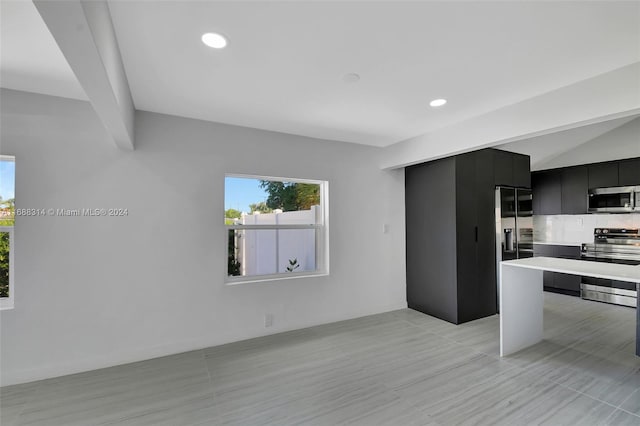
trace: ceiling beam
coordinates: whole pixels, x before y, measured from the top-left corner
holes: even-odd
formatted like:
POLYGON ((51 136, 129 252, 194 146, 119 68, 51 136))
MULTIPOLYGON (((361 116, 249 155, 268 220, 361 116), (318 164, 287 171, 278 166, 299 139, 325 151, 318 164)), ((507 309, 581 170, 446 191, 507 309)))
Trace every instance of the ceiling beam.
POLYGON ((103 0, 90 1, 72 0, 34 0, 34 4, 53 36, 96 112, 118 147, 127 150, 134 150, 134 129, 135 109, 107 3, 103 0))
POLYGON ((383 148, 381 169, 394 169, 466 152, 557 132, 614 119, 640 114, 640 62, 632 64, 564 87, 450 126, 388 146, 383 148))

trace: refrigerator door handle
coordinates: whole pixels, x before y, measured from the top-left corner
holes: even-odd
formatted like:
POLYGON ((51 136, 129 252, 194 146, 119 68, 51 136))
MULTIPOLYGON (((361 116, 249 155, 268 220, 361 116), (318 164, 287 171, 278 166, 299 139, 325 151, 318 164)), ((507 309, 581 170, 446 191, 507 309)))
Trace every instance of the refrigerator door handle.
POLYGON ((478 240, 478 226, 475 226, 475 241, 477 244, 478 240))

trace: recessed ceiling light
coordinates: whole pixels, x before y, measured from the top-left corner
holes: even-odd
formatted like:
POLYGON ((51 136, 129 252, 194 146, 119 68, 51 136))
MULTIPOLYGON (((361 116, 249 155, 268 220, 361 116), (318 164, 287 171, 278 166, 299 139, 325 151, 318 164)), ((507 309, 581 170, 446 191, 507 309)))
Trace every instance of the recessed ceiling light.
POLYGON ((430 102, 430 106, 433 107, 439 107, 444 105, 448 102, 447 101, 446 99, 435 99, 430 102))
POLYGON ((208 46, 217 49, 221 49, 227 46, 227 39, 220 34, 216 33, 204 33, 201 38, 203 43, 208 46))
POLYGON ((354 83, 360 80, 360 75, 356 73, 348 73, 343 76, 343 81, 347 83, 354 83))

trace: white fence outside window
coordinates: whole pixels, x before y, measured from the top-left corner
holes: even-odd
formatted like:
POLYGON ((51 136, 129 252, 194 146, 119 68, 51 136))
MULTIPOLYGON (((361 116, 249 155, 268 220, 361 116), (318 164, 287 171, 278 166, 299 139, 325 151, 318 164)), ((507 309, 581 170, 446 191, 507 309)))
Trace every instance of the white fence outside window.
POLYGON ((241 265, 241 276, 247 276, 281 274, 289 272, 312 272, 317 270, 317 240, 318 228, 316 224, 320 210, 320 206, 312 206, 310 210, 283 212, 277 211, 273 213, 261 214, 243 215, 239 222, 240 225, 273 226, 266 229, 244 229, 237 231, 237 250, 238 260, 241 265), (294 269, 288 272, 287 268, 294 269))

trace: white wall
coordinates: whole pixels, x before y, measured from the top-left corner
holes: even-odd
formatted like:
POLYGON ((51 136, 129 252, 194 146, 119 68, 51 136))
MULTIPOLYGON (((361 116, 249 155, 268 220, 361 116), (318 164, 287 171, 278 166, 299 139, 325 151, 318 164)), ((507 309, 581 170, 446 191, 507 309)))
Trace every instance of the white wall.
POLYGON ((2 385, 49 377, 210 346, 266 334, 406 307, 404 235, 404 172, 379 170, 381 149, 351 144, 338 143, 143 112, 136 116, 136 151, 122 152, 114 146, 87 102, 2 90, 1 153, 16 156, 16 199, 18 208, 128 208, 128 217, 18 217, 16 221, 16 309, 0 313, 0 368, 2 385), (223 221, 224 173, 248 174, 329 180, 331 276, 229 286, 225 286, 227 240, 223 221), (265 312, 274 314, 274 328, 263 328, 265 312), (382 233, 384 223, 390 224, 388 234, 382 233), (371 215, 357 215, 365 207, 371 215))
POLYGON ((629 140, 620 140, 615 136, 620 134, 616 128, 621 127, 629 128, 640 123, 640 118, 632 116, 598 123, 522 140, 498 146, 498 149, 529 155, 531 163, 531 170, 535 171, 544 169, 596 162, 628 158, 640 155, 640 132, 636 130, 636 145, 631 144, 629 140), (589 143, 596 138, 603 142, 602 146, 589 143))
POLYGON ((537 169, 548 169, 622 159, 627 158, 640 157, 640 118, 635 119, 612 130, 590 140, 559 155, 553 157, 538 165, 537 169))

